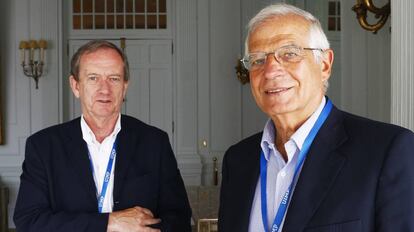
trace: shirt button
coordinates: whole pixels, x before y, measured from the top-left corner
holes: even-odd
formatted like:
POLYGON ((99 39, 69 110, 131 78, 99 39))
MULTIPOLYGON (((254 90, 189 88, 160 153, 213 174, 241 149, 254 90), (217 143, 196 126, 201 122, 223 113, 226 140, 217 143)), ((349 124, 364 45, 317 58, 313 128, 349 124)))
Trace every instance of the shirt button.
POLYGON ((285 177, 286 176, 286 172, 282 171, 280 175, 282 176, 280 177, 285 177))

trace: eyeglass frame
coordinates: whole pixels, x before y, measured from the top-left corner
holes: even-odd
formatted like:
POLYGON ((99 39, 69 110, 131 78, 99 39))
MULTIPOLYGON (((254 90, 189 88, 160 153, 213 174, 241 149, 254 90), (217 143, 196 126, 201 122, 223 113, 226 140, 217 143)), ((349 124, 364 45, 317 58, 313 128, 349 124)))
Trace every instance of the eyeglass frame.
MULTIPOLYGON (((251 53, 244 57, 245 58, 240 59, 240 62, 243 64, 244 68, 250 71, 251 71, 251 66, 249 63, 249 58, 246 57, 248 57, 252 54, 264 54, 264 62, 268 61, 267 60, 267 57, 271 54, 273 54, 273 56, 276 60, 278 62, 283 65, 285 62, 289 63, 289 61, 285 61, 276 56, 276 52, 281 49, 283 48, 292 47, 297 48, 302 51, 305 50, 316 51, 325 52, 325 50, 321 48, 316 48, 302 47, 295 45, 287 45, 280 47, 275 50, 271 52, 257 52, 251 53), (250 68, 248 67, 249 65, 250 67, 250 68)), ((303 59, 303 56, 300 57, 303 59)))

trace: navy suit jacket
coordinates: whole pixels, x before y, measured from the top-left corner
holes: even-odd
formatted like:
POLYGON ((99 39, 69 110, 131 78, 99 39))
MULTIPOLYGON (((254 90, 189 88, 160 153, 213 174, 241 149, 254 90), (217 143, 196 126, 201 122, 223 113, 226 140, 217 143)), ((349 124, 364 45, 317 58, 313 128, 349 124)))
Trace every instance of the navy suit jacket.
MULTIPOLYGON (((414 134, 409 130, 392 125, 373 121, 343 112, 334 107, 315 138, 305 161, 288 209, 283 229, 284 232, 299 232, 303 231, 312 232, 363 232, 374 231, 385 232, 414 231, 414 134)), ((224 157, 223 164, 223 175, 220 199, 219 222, 219 232, 248 232, 250 214, 260 170, 260 143, 262 134, 258 133, 229 148, 224 157)))
MULTIPOLYGON (((106 231, 109 213, 98 214, 96 191, 89 159, 87 145, 83 139, 80 124, 80 117, 72 121, 45 129, 29 137, 26 143, 26 152, 19 192, 15 209, 14 220, 18 231, 106 231)), ((161 222, 157 227, 164 231, 191 231, 190 221, 191 213, 183 182, 172 150, 166 133, 131 117, 122 115, 121 120, 121 130, 117 137, 117 156, 115 162, 114 187, 113 194, 114 206, 112 211, 116 211, 136 206, 145 207, 152 211, 156 218, 161 218, 161 222)))

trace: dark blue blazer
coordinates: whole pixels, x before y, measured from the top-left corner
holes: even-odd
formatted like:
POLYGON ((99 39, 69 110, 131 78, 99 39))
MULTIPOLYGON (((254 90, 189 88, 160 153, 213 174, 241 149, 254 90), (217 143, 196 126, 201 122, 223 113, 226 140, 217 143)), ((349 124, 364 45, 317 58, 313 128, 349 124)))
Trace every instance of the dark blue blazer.
MULTIPOLYGON (((310 149, 299 178, 288 209, 283 229, 284 232, 299 232, 303 231, 312 232, 367 232, 371 231, 384 232, 409 232, 414 230, 414 134, 409 130, 393 125, 377 122, 342 112, 334 107, 318 133, 310 149)), ((258 133, 229 148, 224 157, 223 164, 223 174, 220 201, 219 220, 219 232, 248 232, 249 219, 256 186, 259 178, 260 162, 260 143, 262 134, 258 133)))
MULTIPOLYGON (((45 129, 27 138, 25 159, 23 165, 23 171, 14 216, 17 231, 107 231, 108 213, 98 214, 96 191, 89 160, 87 146, 83 139, 80 124, 80 118, 72 121, 45 129)), ((131 117, 122 115, 121 120, 121 129, 117 138, 117 155, 115 163, 114 188, 113 193, 114 205, 113 212, 136 206, 144 207, 150 209, 156 218, 161 218, 161 222, 157 227, 164 231, 191 231, 190 221, 191 213, 183 182, 172 150, 166 133, 131 117)))

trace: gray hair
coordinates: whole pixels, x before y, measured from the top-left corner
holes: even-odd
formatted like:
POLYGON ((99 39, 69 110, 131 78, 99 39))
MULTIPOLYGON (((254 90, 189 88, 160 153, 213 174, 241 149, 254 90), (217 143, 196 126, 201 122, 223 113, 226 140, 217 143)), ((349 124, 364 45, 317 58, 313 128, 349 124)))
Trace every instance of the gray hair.
MULTIPOLYGON (((294 6, 283 3, 278 3, 276 4, 270 5, 261 10, 261 11, 250 20, 247 26, 247 30, 248 30, 245 42, 245 56, 247 56, 249 52, 249 42, 250 34, 259 26, 263 23, 275 17, 282 16, 291 15, 295 15, 301 17, 309 22, 309 47, 315 48, 319 48, 325 50, 330 48, 330 45, 326 35, 325 34, 318 19, 316 18, 310 13, 294 6)), ((323 57, 324 53, 318 50, 313 50, 313 52, 316 62, 320 63, 323 57)), ((329 85, 328 81, 325 81, 324 85, 325 93, 327 90, 329 85)))
POLYGON ((91 53, 101 49, 112 49, 118 53, 121 57, 124 65, 123 70, 124 68, 124 80, 127 81, 129 80, 129 64, 125 53, 114 44, 110 42, 103 40, 93 40, 81 46, 73 56, 71 60, 71 68, 70 73, 74 78, 77 81, 79 81, 79 74, 80 62, 82 55, 91 53))

